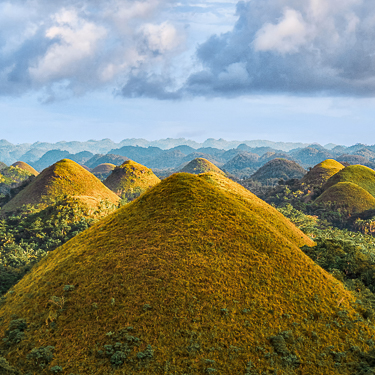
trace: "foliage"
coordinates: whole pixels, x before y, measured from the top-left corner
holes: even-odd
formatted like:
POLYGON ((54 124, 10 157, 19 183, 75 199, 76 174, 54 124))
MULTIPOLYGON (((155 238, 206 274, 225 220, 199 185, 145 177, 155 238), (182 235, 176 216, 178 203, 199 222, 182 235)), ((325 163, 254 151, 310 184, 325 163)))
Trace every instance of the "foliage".
POLYGON ((25 211, 21 214, 5 217, 0 220, 0 295, 5 293, 23 277, 31 268, 35 264, 50 251, 52 251, 89 227, 100 218, 108 213, 112 209, 103 202, 95 211, 89 208, 78 199, 66 197, 62 197, 46 208, 39 210, 37 206, 29 207, 29 212, 25 211))

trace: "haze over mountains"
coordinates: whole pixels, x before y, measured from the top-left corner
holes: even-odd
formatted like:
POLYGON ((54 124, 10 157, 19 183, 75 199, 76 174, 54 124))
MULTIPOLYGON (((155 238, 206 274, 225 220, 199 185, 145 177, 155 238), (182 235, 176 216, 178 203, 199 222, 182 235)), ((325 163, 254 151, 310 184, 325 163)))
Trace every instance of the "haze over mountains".
POLYGON ((180 170, 191 161, 197 158, 204 158, 211 162, 221 169, 238 177, 248 177, 272 159, 281 158, 296 162, 302 167, 306 169, 315 165, 327 159, 333 159, 345 164, 360 164, 371 168, 375 168, 375 145, 358 144, 351 146, 340 146, 332 144, 327 145, 277 142, 257 140, 251 141, 231 141, 208 139, 204 142, 200 143, 182 138, 178 139, 169 138, 156 141, 147 141, 143 139, 126 139, 118 143, 105 139, 98 141, 45 143, 24 144, 14 145, 4 140, 0 140, 0 160, 8 165, 20 160, 29 164, 39 172, 63 158, 71 159, 79 164, 92 169, 101 164, 108 163, 118 166, 130 159, 152 169, 158 175, 165 175, 165 171, 174 172, 180 170))

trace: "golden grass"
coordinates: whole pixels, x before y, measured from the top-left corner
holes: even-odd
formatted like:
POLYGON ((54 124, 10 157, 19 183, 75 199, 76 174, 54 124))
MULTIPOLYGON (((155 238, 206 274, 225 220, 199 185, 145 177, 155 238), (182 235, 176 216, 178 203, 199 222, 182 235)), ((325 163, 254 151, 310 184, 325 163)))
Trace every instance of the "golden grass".
POLYGON ((354 345, 368 351, 367 340, 374 336, 375 330, 357 316, 352 295, 334 278, 318 266, 297 247, 295 236, 282 231, 278 220, 287 220, 260 209, 268 207, 235 184, 213 174, 200 176, 178 173, 167 178, 136 200, 106 217, 92 227, 49 254, 6 295, 6 301, 0 308, 0 337, 4 335, 10 321, 17 315, 28 322, 25 338, 5 352, 7 360, 34 375, 51 373, 47 369, 33 368, 26 356, 35 347, 55 346, 54 358, 49 366, 63 366, 64 373, 95 374, 205 374, 209 367, 217 369, 217 374, 244 374, 247 362, 252 361, 255 373, 305 374, 348 375, 353 373, 350 363, 359 359, 350 347, 354 345), (129 353, 129 360, 119 369, 113 369, 108 358, 100 358, 96 352, 105 345, 125 341, 118 331, 129 326, 134 327, 130 334, 140 339, 140 346, 129 353), (148 344, 152 346, 155 355, 147 368, 137 368, 142 362, 135 354, 145 350, 148 344), (281 353, 276 344, 280 341, 280 332, 290 331, 293 337, 285 342, 287 352, 281 353), (63 310, 50 301, 52 296, 64 298, 63 310), (339 366, 332 350, 343 354, 339 366), (64 292, 64 285, 74 285, 74 291, 64 292), (292 366, 296 357, 300 364, 292 366), (208 365, 207 360, 216 361, 208 365), (277 335, 278 340, 270 338, 277 335))
POLYGON ((33 175, 36 176, 40 173, 35 170, 35 169, 28 164, 24 162, 20 161, 18 161, 12 164, 13 167, 17 167, 19 168, 27 171, 33 175))
POLYGON ((212 163, 206 159, 202 158, 196 158, 183 167, 179 172, 195 174, 207 173, 208 172, 213 172, 225 175, 225 173, 220 169, 212 163))
POLYGON ((37 176, 35 180, 19 193, 2 208, 2 212, 11 212, 20 209, 25 205, 39 205, 44 203, 48 206, 48 202, 53 201, 59 197, 64 196, 91 196, 95 201, 104 200, 114 204, 118 203, 119 199, 115 194, 106 187, 92 174, 75 162, 68 159, 64 159, 47 168, 37 176))
POLYGON ((365 190, 359 186, 353 183, 349 182, 339 182, 330 187, 326 190, 316 199, 314 203, 333 202, 336 208, 344 207, 351 213, 359 213, 371 209, 375 209, 375 198, 369 193, 365 190))
POLYGON ((375 197, 375 171, 365 166, 359 165, 352 165, 347 167, 346 167, 333 176, 324 184, 323 189, 326 190, 332 186, 340 182, 350 182, 355 184, 362 188, 375 197))
POLYGON ((108 177, 103 182, 107 187, 119 196, 130 195, 139 195, 151 187, 159 183, 160 179, 152 172, 152 170, 142 165, 131 160, 127 160, 120 166, 116 167, 108 177))
POLYGON ((301 179, 301 183, 309 185, 321 185, 327 181, 331 177, 337 173, 345 167, 342 164, 332 159, 327 159, 322 162, 318 164, 301 179))

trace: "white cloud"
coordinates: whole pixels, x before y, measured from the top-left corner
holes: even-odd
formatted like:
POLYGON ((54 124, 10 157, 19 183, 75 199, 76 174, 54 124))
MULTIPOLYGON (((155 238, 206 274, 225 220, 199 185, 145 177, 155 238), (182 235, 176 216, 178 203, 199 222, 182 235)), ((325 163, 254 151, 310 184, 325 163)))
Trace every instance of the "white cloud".
POLYGON ((41 57, 36 66, 29 68, 31 77, 35 80, 42 83, 54 80, 69 78, 72 71, 84 69, 84 61, 95 56, 98 48, 98 42, 107 36, 107 32, 104 27, 96 25, 95 23, 87 21, 79 17, 77 13, 73 10, 62 9, 60 12, 53 16, 55 25, 47 29, 45 35, 49 40, 57 40, 48 49, 43 57, 41 57))

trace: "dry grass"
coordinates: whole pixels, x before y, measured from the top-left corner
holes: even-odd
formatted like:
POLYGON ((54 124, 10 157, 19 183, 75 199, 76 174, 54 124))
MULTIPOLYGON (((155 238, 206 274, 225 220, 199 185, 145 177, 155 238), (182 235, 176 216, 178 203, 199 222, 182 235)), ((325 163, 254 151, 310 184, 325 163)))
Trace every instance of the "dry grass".
POLYGON ((196 158, 183 167, 179 172, 195 174, 207 173, 208 172, 213 172, 225 175, 225 173, 209 161, 203 158, 196 158))
POLYGON ((357 316, 353 296, 334 278, 318 266, 297 247, 298 241, 293 233, 280 229, 290 226, 284 217, 276 215, 263 203, 234 183, 214 174, 199 176, 180 173, 169 177, 133 202, 111 214, 46 257, 7 294, 5 303, 0 307, 1 337, 15 314, 29 324, 24 339, 6 351, 6 357, 12 365, 17 365, 33 374, 49 374, 49 370, 32 367, 26 357, 34 347, 54 346, 54 358, 49 366, 63 366, 64 373, 95 374, 203 374, 214 368, 217 374, 244 374, 249 361, 253 362, 253 374, 272 373, 277 369, 279 374, 353 374, 351 362, 358 362, 358 355, 349 349, 354 345, 368 351, 367 340, 374 336, 375 330, 357 316), (130 334, 140 339, 140 346, 133 349, 121 369, 113 369, 108 358, 102 358, 96 353, 106 345, 124 341, 127 337, 119 331, 129 326, 134 327, 130 334), (146 369, 139 367, 142 363, 135 353, 145 351, 150 344, 155 353, 146 369), (49 302, 53 295, 60 304, 64 296, 63 310, 49 302), (75 290, 64 292, 65 285, 73 285, 75 290))
POLYGON ((53 201, 62 196, 72 196, 76 197, 80 196, 89 197, 93 201, 97 202, 101 200, 110 202, 114 204, 118 203, 119 199, 116 195, 105 186, 92 174, 78 164, 68 159, 64 159, 45 169, 42 173, 37 176, 35 180, 19 193, 2 208, 2 212, 8 213, 20 209, 25 205, 39 205, 45 203, 47 207, 49 201, 53 201))

